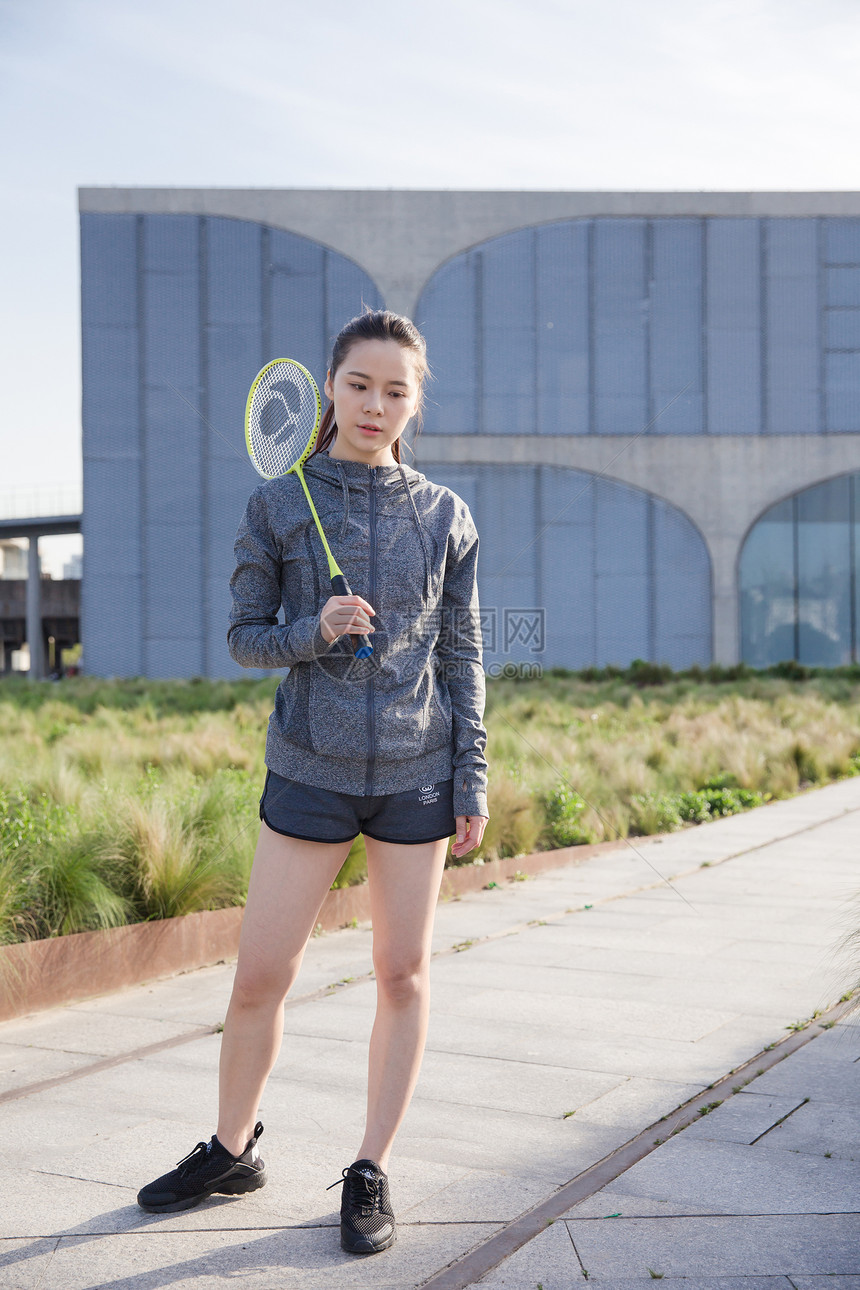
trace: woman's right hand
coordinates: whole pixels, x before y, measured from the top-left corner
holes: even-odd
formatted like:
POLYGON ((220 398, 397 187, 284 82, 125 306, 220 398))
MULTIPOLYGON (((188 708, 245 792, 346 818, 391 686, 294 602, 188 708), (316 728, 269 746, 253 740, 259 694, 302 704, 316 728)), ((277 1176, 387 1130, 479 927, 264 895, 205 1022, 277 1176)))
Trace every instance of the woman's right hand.
POLYGON ((320 614, 320 631, 330 645, 339 636, 346 633, 361 635, 370 634, 376 629, 370 624, 369 615, 376 614, 370 604, 360 596, 354 593, 347 596, 331 596, 323 607, 320 614))

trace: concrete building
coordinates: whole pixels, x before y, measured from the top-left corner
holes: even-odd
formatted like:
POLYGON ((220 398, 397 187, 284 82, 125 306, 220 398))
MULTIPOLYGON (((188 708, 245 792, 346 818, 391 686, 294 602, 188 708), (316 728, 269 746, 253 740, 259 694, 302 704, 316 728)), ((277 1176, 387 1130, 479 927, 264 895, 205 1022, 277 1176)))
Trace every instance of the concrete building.
POLYGON ((25 580, 28 574, 27 544, 13 539, 0 539, 0 580, 25 580))
POLYGON ((433 381, 424 430, 415 442, 415 466, 468 501, 481 535, 480 578, 488 671, 513 661, 572 667, 648 659, 678 667, 744 659, 758 667, 787 657, 829 666, 858 658, 860 519, 860 193, 651 193, 81 189, 85 524, 83 635, 87 671, 107 675, 235 675, 224 643, 233 537, 255 474, 245 456, 242 421, 247 388, 264 361, 282 355, 298 358, 321 380, 333 335, 363 304, 387 306, 412 316, 427 336, 433 381))

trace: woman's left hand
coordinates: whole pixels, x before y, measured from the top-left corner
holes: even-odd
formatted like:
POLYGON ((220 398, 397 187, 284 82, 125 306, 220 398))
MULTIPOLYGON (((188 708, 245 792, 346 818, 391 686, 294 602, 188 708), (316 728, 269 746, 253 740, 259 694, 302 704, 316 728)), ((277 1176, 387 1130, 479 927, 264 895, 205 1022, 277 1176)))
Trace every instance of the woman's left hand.
POLYGON ((488 818, 478 815, 464 816, 466 815, 456 816, 456 839, 451 848, 451 854, 459 858, 480 845, 488 818))

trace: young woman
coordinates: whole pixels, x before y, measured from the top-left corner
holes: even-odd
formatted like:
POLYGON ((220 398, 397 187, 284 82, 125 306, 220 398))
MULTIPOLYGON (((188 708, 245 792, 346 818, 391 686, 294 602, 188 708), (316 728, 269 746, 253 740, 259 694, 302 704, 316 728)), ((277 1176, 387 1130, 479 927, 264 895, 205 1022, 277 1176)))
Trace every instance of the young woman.
POLYGON ((366 312, 348 323, 336 340, 324 390, 331 401, 304 473, 324 529, 350 585, 365 593, 332 597, 325 554, 298 479, 291 475, 265 483, 252 494, 236 538, 229 649, 242 666, 289 668, 277 691, 266 744, 267 778, 260 806, 261 825, 242 928, 237 968, 221 1046, 218 1132, 137 1196, 142 1207, 159 1212, 187 1209, 214 1192, 241 1193, 265 1185, 265 1168, 258 1151, 258 1105, 282 1041, 284 1000, 293 983, 324 898, 359 832, 365 835, 378 1006, 370 1040, 366 1129, 354 1162, 342 1172, 341 1243, 351 1253, 372 1253, 389 1247, 396 1238, 387 1175, 390 1150, 417 1081, 428 1025, 430 939, 448 843, 459 858, 480 844, 487 820, 483 674, 476 574, 479 539, 470 512, 461 498, 400 461, 400 436, 420 408, 427 369, 424 340, 410 321, 387 311, 366 312), (356 660, 350 635, 371 635, 373 654, 356 660))

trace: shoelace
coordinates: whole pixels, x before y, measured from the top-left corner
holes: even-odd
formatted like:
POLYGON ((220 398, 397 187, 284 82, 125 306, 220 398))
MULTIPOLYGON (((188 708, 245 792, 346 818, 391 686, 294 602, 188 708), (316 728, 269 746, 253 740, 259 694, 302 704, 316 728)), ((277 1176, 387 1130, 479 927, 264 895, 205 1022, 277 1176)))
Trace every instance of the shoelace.
POLYGON ((342 1183, 347 1183, 349 1204, 371 1214, 378 1208, 379 1200, 380 1180, 372 1177, 355 1168, 351 1165, 343 1170, 341 1179, 337 1180, 326 1188, 326 1191, 342 1183))
POLYGON ((210 1152, 211 1142, 200 1141, 189 1154, 177 1163, 180 1168, 180 1176, 185 1177, 201 1168, 210 1152))

